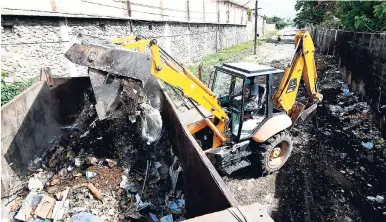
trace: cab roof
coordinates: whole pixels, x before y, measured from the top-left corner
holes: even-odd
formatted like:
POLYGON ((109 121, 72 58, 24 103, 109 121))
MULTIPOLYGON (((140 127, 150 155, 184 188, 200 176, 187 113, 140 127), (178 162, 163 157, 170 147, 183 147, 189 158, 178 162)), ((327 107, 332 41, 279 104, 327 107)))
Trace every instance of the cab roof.
POLYGON ((257 63, 242 62, 238 62, 236 63, 225 63, 221 66, 215 67, 217 68, 231 74, 234 74, 238 76, 243 78, 246 77, 252 77, 265 75, 272 74, 277 74, 284 73, 284 70, 280 69, 277 69, 273 67, 263 65, 255 64, 257 63))

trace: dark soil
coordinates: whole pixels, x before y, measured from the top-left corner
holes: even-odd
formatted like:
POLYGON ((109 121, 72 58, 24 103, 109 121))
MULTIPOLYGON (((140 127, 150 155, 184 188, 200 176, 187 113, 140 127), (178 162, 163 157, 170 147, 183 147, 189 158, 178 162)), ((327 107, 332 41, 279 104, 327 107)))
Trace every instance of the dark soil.
POLYGON ((386 209, 385 203, 370 200, 368 196, 376 197, 377 195, 386 197, 386 146, 373 121, 370 107, 354 95, 350 97, 343 96, 341 87, 343 83, 334 58, 317 55, 317 61, 318 73, 321 92, 324 96, 323 102, 318 106, 316 117, 305 123, 298 123, 291 132, 294 137, 294 151, 284 167, 276 174, 263 177, 256 174, 253 166, 224 178, 225 181, 235 194, 237 200, 243 204, 249 204, 253 202, 263 203, 275 221, 386 221, 385 213, 386 209), (332 112, 330 106, 336 105, 349 111, 332 112), (373 149, 366 149, 361 142, 371 142, 375 145, 373 149), (353 104, 354 109, 350 109, 353 104))

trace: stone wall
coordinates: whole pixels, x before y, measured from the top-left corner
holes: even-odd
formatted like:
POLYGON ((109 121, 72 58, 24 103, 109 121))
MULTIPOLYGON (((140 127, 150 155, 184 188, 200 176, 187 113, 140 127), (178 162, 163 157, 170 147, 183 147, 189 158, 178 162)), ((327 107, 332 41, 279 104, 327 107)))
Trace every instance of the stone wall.
POLYGON ((326 54, 335 56, 338 60, 340 70, 343 77, 354 91, 358 92, 360 96, 370 104, 375 112, 378 126, 383 132, 383 136, 386 137, 386 34, 363 33, 351 32, 338 30, 322 29, 313 29, 312 33, 315 43, 319 51, 326 54))
POLYGON ((39 75, 41 68, 50 66, 53 76, 78 76, 86 74, 86 69, 82 67, 78 67, 72 64, 64 58, 63 54, 70 45, 72 36, 80 31, 86 34, 109 39, 115 37, 123 37, 131 34, 138 35, 142 35, 148 38, 157 38, 159 45, 178 60, 184 63, 190 62, 204 55, 238 43, 245 42, 248 38, 246 32, 246 26, 242 25, 223 25, 196 23, 162 22, 150 22, 131 20, 74 18, 49 17, 27 16, 2 16, 1 39, 1 49, 2 71, 8 73, 9 76, 8 81, 15 81, 24 80, 39 75))

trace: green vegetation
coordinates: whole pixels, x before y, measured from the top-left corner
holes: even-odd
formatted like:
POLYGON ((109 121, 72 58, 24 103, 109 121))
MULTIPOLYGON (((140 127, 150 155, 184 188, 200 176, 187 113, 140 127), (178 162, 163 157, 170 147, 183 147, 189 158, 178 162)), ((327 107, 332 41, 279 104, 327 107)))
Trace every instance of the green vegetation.
POLYGON ((386 32, 386 1, 336 1, 332 2, 326 1, 304 1, 298 0, 295 6, 297 13, 296 17, 294 21, 298 26, 302 28, 306 26, 319 26, 331 28, 342 28, 346 30, 354 31, 377 32, 386 32))
POLYGON ((341 14, 340 18, 343 28, 349 30, 361 31, 376 32, 382 32, 386 31, 386 2, 375 2, 368 1, 364 2, 340 2, 338 10, 341 14))
POLYGON ((282 29, 287 26, 291 23, 282 18, 275 16, 272 17, 265 17, 267 23, 274 24, 277 26, 275 27, 279 30, 282 29))
MULTIPOLYGON (((202 76, 202 81, 206 84, 208 84, 209 79, 212 72, 214 72, 215 65, 221 65, 226 62, 235 62, 243 60, 247 56, 251 54, 253 49, 254 41, 248 41, 243 43, 237 44, 230 47, 224 49, 216 53, 213 53, 205 56, 193 64, 189 65, 187 68, 193 73, 197 75, 198 66, 202 63, 202 70, 201 68, 202 76)), ((257 45, 263 44, 263 40, 258 40, 257 45)))
POLYGON ((3 72, 2 71, 1 86, 1 106, 5 105, 7 103, 11 100, 16 96, 35 83, 40 79, 38 77, 30 79, 26 81, 22 82, 17 82, 9 83, 9 84, 5 82, 5 77, 9 76, 8 75, 7 73, 3 72))
MULTIPOLYGON (((227 48, 223 49, 220 51, 215 53, 209 54, 203 57, 197 61, 192 64, 188 65, 187 67, 190 71, 196 75, 198 70, 199 64, 202 64, 202 70, 201 68, 202 77, 202 81, 206 84, 208 84, 209 79, 211 75, 214 71, 216 66, 222 65, 223 63, 230 62, 235 62, 244 60, 249 55, 253 54, 253 50, 254 42, 253 40, 238 44, 237 44, 227 48)), ((273 30, 264 33, 264 35, 257 39, 257 46, 264 44, 265 39, 269 39, 273 37, 277 32, 277 30, 273 30)))

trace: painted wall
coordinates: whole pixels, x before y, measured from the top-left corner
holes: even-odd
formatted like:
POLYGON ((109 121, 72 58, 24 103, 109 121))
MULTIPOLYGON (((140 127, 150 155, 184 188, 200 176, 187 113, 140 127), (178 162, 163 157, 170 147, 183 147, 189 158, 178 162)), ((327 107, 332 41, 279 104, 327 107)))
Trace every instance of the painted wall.
POLYGON ((11 1, 2 1, 2 15, 25 15, 48 16, 77 17, 93 17, 131 19, 135 19, 151 21, 168 21, 212 23, 242 24, 246 25, 246 16, 248 4, 247 5, 242 1, 192 0, 32 0, 15 0, 11 1))

